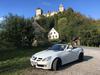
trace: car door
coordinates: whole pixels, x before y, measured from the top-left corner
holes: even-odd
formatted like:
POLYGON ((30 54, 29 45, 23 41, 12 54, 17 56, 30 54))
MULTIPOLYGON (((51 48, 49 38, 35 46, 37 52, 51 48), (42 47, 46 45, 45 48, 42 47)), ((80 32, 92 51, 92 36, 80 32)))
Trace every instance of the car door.
POLYGON ((66 50, 62 52, 61 56, 62 58, 62 63, 65 64, 69 63, 73 61, 77 60, 78 54, 78 49, 76 48, 69 48, 71 49, 66 49, 66 50))
POLYGON ((78 52, 79 54, 78 50, 79 51, 77 47, 75 48, 73 48, 70 52, 70 62, 74 61, 78 59, 78 52))
POLYGON ((65 57, 66 61, 66 63, 69 63, 73 61, 76 55, 74 50, 72 49, 67 49, 66 52, 67 56, 65 57))
POLYGON ((71 52, 69 50, 65 49, 60 55, 61 59, 62 59, 62 63, 63 65, 69 63, 70 62, 71 52))

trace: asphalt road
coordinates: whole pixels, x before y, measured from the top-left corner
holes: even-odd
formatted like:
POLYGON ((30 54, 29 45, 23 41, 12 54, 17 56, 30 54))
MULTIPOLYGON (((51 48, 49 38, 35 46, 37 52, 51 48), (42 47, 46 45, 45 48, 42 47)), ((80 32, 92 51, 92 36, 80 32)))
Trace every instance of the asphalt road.
POLYGON ((24 74, 22 75, 100 75, 100 48, 90 47, 83 47, 85 52, 84 61, 82 62, 78 62, 76 61, 69 64, 64 65, 59 71, 50 71, 46 70, 36 69, 31 68, 27 70, 28 69, 26 69, 24 74))

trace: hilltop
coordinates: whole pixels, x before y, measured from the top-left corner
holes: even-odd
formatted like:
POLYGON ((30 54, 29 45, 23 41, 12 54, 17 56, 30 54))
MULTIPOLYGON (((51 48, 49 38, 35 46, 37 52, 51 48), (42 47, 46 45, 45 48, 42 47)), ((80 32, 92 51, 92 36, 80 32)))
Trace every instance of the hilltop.
POLYGON ((72 39, 72 38, 77 36, 81 37, 81 42, 84 46, 84 44, 87 45, 92 45, 90 46, 97 44, 95 45, 99 45, 100 44, 99 40, 100 42, 100 20, 95 20, 91 18, 87 17, 79 12, 74 11, 72 8, 68 8, 68 9, 62 12, 60 12, 56 14, 53 16, 46 17, 42 15, 41 14, 41 18, 36 21, 41 25, 41 26, 47 30, 48 33, 49 31, 53 26, 57 31, 58 31, 60 35, 60 39, 64 39, 65 37, 66 42, 70 42, 72 39))

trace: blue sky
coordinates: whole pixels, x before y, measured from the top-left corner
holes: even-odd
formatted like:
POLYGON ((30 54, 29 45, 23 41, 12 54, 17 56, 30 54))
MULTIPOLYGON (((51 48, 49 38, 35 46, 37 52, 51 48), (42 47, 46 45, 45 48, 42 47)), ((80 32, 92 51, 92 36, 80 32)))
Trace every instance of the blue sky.
POLYGON ((76 11, 81 13, 89 17, 91 17, 95 19, 100 19, 100 0, 0 0, 0 17, 7 15, 9 13, 18 14, 20 16, 31 17, 35 15, 35 9, 39 7, 43 9, 44 13, 48 12, 49 11, 58 11, 59 4, 60 4, 62 3, 66 9, 69 7, 71 7, 76 11))

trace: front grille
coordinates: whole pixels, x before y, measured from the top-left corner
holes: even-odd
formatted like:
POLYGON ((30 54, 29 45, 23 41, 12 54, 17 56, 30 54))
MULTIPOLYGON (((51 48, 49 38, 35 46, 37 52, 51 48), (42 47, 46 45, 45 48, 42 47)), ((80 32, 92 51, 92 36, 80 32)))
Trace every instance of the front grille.
POLYGON ((44 67, 44 65, 38 64, 36 65, 39 67, 44 67))
POLYGON ((37 58, 37 61, 41 61, 43 59, 41 58, 37 58))
POLYGON ((37 61, 41 61, 43 59, 41 58, 33 57, 32 59, 37 61))
POLYGON ((37 58, 41 60, 43 58, 37 58))

